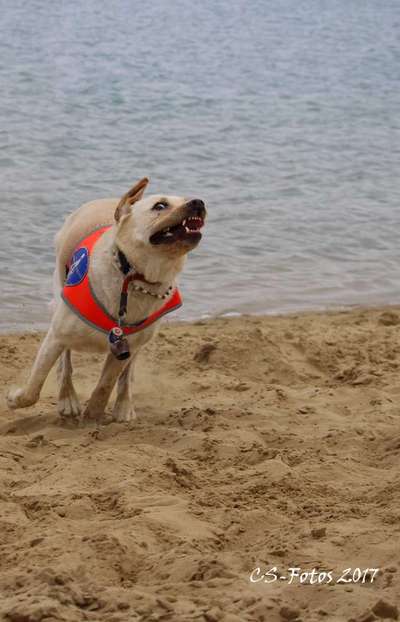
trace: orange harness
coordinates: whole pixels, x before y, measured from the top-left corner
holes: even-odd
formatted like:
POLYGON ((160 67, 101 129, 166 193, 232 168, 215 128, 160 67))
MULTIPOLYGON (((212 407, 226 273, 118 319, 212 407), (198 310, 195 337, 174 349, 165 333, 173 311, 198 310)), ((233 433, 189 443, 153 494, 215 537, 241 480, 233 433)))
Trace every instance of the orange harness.
MULTIPOLYGON (((143 330, 166 314, 182 306, 181 294, 176 287, 167 301, 158 309, 142 320, 134 324, 128 324, 111 316, 96 298, 91 286, 88 274, 91 253, 97 241, 111 225, 98 228, 80 242, 73 254, 67 267, 68 273, 61 295, 64 301, 72 311, 86 323, 104 333, 109 333, 119 325, 124 335, 130 335, 143 330)), ((127 276, 124 282, 123 290, 127 288, 127 283, 132 277, 127 276)))

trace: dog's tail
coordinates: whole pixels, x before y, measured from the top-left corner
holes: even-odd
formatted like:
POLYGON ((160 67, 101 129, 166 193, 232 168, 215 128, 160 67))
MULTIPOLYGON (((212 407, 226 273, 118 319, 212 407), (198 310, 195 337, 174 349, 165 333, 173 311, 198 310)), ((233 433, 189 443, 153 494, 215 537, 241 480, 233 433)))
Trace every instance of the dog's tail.
POLYGON ((53 274, 53 298, 49 301, 48 306, 52 314, 53 314, 61 298, 61 294, 62 284, 61 286, 59 270, 57 265, 53 274))
POLYGON ((61 230, 54 236, 54 244, 56 256, 56 264, 55 269, 53 275, 53 298, 49 301, 48 305, 51 312, 53 314, 61 298, 61 294, 62 288, 65 278, 65 267, 60 265, 59 254, 61 238, 61 230))

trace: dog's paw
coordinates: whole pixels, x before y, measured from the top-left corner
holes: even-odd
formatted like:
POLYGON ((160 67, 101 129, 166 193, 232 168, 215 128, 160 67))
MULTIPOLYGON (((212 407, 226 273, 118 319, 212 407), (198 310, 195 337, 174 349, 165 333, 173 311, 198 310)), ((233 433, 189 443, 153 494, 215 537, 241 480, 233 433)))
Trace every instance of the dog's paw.
POLYGON ((113 409, 112 414, 112 420, 120 423, 133 421, 137 416, 132 404, 127 400, 123 400, 125 401, 116 402, 113 409))
POLYGON ((104 420, 105 418, 105 414, 104 409, 94 407, 93 405, 88 404, 84 410, 83 412, 82 419, 83 421, 92 422, 100 422, 104 420))
POLYGON ((75 391, 59 399, 57 407, 59 415, 65 420, 72 420, 79 421, 81 416, 81 408, 77 397, 75 391))
POLYGON ((27 395, 22 388, 15 388, 17 389, 10 390, 6 398, 7 404, 10 409, 15 410, 13 409, 24 408, 30 406, 36 403, 38 398, 34 396, 27 395))

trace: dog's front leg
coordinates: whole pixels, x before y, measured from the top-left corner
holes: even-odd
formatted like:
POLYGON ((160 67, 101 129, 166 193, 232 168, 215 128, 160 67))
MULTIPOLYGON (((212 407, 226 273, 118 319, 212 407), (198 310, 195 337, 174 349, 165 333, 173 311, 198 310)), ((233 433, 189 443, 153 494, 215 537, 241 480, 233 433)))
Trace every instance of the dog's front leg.
POLYGON ((57 340, 51 328, 50 329, 40 347, 33 366, 27 383, 25 387, 12 390, 7 394, 7 404, 12 409, 22 408, 30 406, 36 403, 39 398, 42 387, 51 369, 64 348, 64 345, 57 340))
POLYGON ((62 354, 59 361, 58 378, 59 376, 60 387, 58 401, 58 411, 62 419, 66 421, 78 422, 81 412, 79 401, 72 382, 72 372, 71 351, 67 349, 62 354))
POLYGON ((118 360, 111 352, 106 358, 99 381, 90 398, 83 415, 83 419, 100 419, 104 416, 104 412, 110 396, 119 375, 123 372, 125 367, 130 363, 129 359, 125 360, 118 360))
POLYGON ((136 418, 135 410, 132 401, 131 385, 132 383, 136 356, 132 355, 130 362, 125 368, 118 380, 117 395, 112 413, 113 420, 119 422, 128 422, 136 418))

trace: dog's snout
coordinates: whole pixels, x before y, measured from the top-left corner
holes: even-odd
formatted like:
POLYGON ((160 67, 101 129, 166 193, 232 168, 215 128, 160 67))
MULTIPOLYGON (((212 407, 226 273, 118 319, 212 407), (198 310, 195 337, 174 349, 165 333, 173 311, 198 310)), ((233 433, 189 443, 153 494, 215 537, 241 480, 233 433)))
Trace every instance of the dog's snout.
POLYGON ((194 214, 192 215, 198 216, 204 218, 206 211, 205 205, 203 201, 199 199, 191 199, 186 203, 186 207, 194 214))

